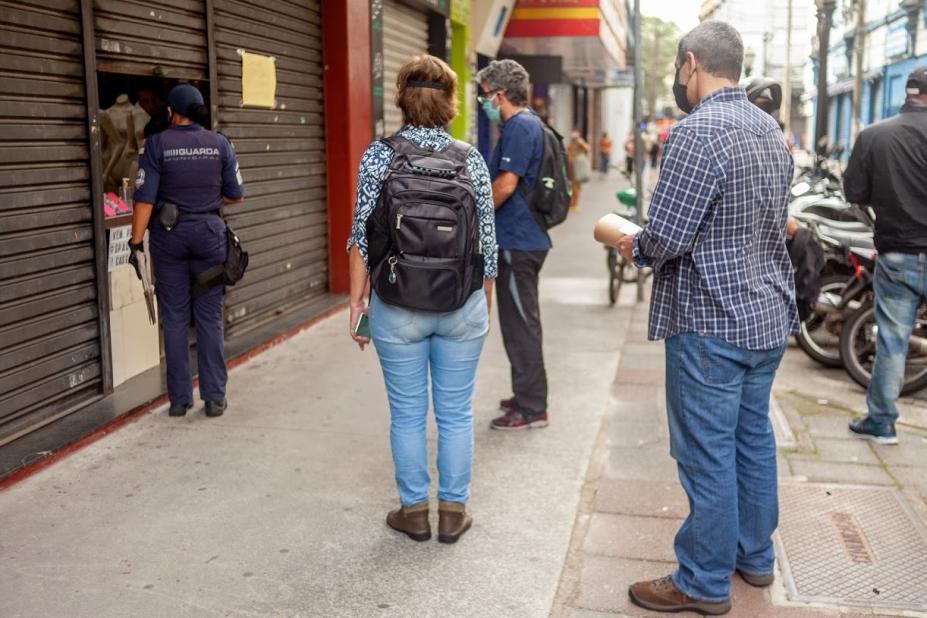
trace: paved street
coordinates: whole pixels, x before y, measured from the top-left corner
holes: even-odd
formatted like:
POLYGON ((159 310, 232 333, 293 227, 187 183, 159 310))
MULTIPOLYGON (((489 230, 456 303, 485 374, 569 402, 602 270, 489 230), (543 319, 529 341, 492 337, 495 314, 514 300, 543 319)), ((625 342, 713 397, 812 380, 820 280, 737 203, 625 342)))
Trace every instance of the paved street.
MULTIPOLYGON (((645 614, 627 603, 627 585, 639 578, 664 575, 672 569, 672 538, 687 509, 667 447, 662 346, 646 342, 646 305, 633 306, 634 287, 626 286, 617 307, 607 307, 604 251, 590 240, 593 221, 612 207, 619 179, 588 184, 580 208, 554 235, 555 248, 543 273, 542 296, 547 362, 551 383, 552 426, 542 431, 499 433, 487 429, 498 399, 508 395, 507 365, 497 329, 493 328, 481 361, 476 396, 476 454, 472 504, 475 528, 455 546, 413 542, 385 528, 384 515, 396 502, 388 440, 388 417, 383 386, 373 350, 360 354, 347 338, 344 313, 332 317, 231 371, 230 412, 219 420, 206 419, 199 409, 179 421, 159 409, 0 494, 0 616, 288 616, 595 617, 645 614)), ((862 411, 862 393, 839 372, 820 370, 795 347, 789 351, 774 390, 781 414, 781 483, 834 482, 895 488, 927 521, 927 426, 921 401, 905 402, 901 447, 873 447, 849 438, 844 427, 852 411, 862 411)), ((734 578, 735 616, 819 616, 839 611, 790 603, 782 576, 769 592, 750 588, 734 578)), ((872 615, 879 612, 852 610, 846 615, 872 615)))

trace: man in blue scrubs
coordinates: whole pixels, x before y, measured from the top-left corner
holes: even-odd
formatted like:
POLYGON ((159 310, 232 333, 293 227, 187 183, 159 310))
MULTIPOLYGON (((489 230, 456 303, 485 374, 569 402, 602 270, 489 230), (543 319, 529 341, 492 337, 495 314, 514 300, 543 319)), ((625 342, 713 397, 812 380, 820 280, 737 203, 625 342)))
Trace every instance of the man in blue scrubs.
POLYGON ((172 89, 168 96, 171 123, 169 128, 148 138, 139 165, 134 202, 131 249, 133 257, 142 247, 145 230, 151 228, 150 245, 160 317, 164 333, 170 416, 183 416, 193 403, 190 357, 187 339, 192 309, 196 330, 199 386, 207 417, 221 416, 228 405, 225 398, 227 373, 224 356, 223 285, 213 287, 195 299, 191 298, 191 279, 206 270, 225 261, 227 253, 226 225, 219 213, 221 206, 243 201, 244 189, 235 154, 227 138, 204 128, 190 119, 203 117, 205 111, 202 94, 191 85, 183 84, 172 89), (165 225, 162 215, 175 205, 179 212, 178 221, 165 225))
POLYGON ((499 246, 499 273, 496 284, 502 336, 511 367, 513 397, 500 401, 504 415, 492 421, 491 428, 501 430, 513 430, 544 427, 548 424, 547 401, 547 381, 542 349, 542 333, 538 296, 539 273, 552 243, 526 199, 536 183, 542 161, 544 140, 541 121, 528 107, 529 75, 517 61, 506 59, 492 62, 477 75, 481 90, 480 104, 490 121, 500 126, 500 138, 489 163, 496 214, 496 235, 499 246))

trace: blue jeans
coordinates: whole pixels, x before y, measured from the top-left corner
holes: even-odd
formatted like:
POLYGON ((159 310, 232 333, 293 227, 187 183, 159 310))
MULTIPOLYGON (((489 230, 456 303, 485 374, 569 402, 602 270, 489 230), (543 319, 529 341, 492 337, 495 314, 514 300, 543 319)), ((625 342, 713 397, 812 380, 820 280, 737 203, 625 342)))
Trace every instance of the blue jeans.
POLYGON ((427 438, 428 387, 429 367, 438 437, 437 467, 439 475, 438 499, 447 502, 468 503, 473 451, 473 422, 472 401, 477 364, 488 329, 489 319, 484 292, 479 290, 471 295, 463 307, 453 312, 439 313, 412 310, 386 304, 374 294, 371 299, 369 314, 372 339, 377 351, 384 376, 391 414, 390 437, 397 484, 402 505, 409 506, 427 501, 430 483, 427 438))
POLYGON ((688 497, 690 513, 676 535, 674 547, 679 566, 672 578, 678 589, 693 598, 711 602, 722 602, 730 597, 730 576, 736 568, 754 574, 772 573, 774 565, 774 550, 771 536, 778 522, 776 442, 768 414, 770 394, 774 377, 787 345, 771 350, 754 351, 737 347, 717 338, 684 333, 666 340, 666 392, 671 454, 677 462, 680 481, 688 497))
POLYGON ((903 382, 909 340, 914 326, 918 307, 927 297, 927 254, 908 254, 889 252, 880 255, 877 261, 874 276, 875 302, 875 317, 878 328, 876 354, 871 381, 867 395, 869 417, 877 423, 894 424, 899 415, 895 402, 900 394, 903 382))

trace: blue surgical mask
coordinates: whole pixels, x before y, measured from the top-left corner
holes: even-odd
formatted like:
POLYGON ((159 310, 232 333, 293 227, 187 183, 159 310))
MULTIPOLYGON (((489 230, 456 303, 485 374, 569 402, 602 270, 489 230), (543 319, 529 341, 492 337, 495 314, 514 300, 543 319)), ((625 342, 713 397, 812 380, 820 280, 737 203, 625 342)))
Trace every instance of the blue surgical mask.
POLYGON ((484 112, 491 123, 496 124, 501 124, 502 120, 501 115, 501 109, 494 107, 492 102, 494 97, 491 97, 483 101, 482 107, 484 112))

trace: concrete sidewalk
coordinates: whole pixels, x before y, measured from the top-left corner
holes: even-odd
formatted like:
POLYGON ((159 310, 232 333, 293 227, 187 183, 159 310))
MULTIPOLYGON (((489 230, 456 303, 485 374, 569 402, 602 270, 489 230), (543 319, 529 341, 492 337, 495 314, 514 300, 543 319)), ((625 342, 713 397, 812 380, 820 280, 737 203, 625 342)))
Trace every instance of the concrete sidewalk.
MULTIPOLYGON (((647 306, 634 307, 611 399, 593 455, 577 518, 570 554, 552 614, 555 618, 605 618, 611 616, 659 616, 630 604, 627 589, 635 581, 665 576, 675 570, 674 535, 688 512, 688 503, 678 481, 675 461, 670 456, 664 392, 665 376, 663 345, 646 342, 647 306)), ((779 471, 781 511, 779 535, 808 524, 812 517, 802 517, 807 504, 788 505, 785 490, 820 482, 848 488, 863 485, 896 489, 913 513, 927 523, 927 433, 915 427, 899 426, 900 445, 878 447, 851 437, 846 427, 851 411, 800 397, 799 390, 817 382, 815 367, 806 366, 801 351, 789 349, 774 386, 775 397, 782 410, 777 438, 780 445, 779 471)), ((767 591, 749 587, 738 577, 732 577, 733 617, 811 618, 821 616, 869 616, 888 615, 927 616, 927 603, 917 611, 896 611, 835 603, 827 605, 791 601, 780 564, 783 558, 781 539, 777 546, 777 582, 767 591)), ((885 547, 870 541, 879 559, 858 586, 874 588, 887 578, 889 570, 916 570, 926 561, 917 544, 912 542, 912 560, 889 561, 885 547)), ((906 578, 909 583, 924 588, 902 590, 900 596, 927 598, 927 571, 906 578)), ((819 567, 805 565, 805 572, 844 572, 843 579, 852 579, 852 566, 822 563, 819 567)), ((891 540, 902 540, 900 526, 891 540)), ((852 389, 844 385, 837 397, 852 389)), ((826 596, 840 596, 830 588, 826 596)), ((825 529, 828 540, 835 531, 825 529)))
POLYGON ((499 398, 509 396, 508 367, 495 322, 481 361, 475 402, 476 446, 472 507, 476 525, 456 546, 416 543, 385 528, 384 515, 397 504, 388 439, 388 414, 382 380, 374 351, 359 352, 347 336, 347 316, 340 313, 230 372, 230 411, 220 419, 206 419, 199 408, 183 419, 170 419, 162 408, 0 494, 0 616, 328 616, 469 616, 542 617, 549 613, 560 578, 591 453, 605 411, 631 309, 629 302, 608 308, 604 251, 591 240, 592 223, 613 206, 618 180, 588 184, 581 210, 556 230, 541 289, 546 356, 551 386, 551 427, 542 431, 499 433, 487 429, 499 398))

